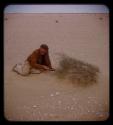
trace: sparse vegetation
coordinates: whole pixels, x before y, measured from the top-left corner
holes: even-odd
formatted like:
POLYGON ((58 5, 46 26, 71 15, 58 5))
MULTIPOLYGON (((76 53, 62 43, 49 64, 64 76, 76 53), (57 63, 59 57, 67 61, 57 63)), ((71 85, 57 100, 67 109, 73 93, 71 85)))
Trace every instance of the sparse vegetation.
POLYGON ((59 63, 59 67, 56 70, 55 74, 58 78, 63 79, 67 79, 71 81, 72 83, 76 83, 82 85, 90 85, 97 82, 98 75, 99 71, 98 67, 95 66, 84 62, 70 57, 63 54, 62 56, 61 54, 61 59, 59 63))
POLYGON ((101 17, 98 19, 103 20, 103 18, 101 17))
POLYGON ((54 22, 58 23, 60 21, 57 20, 54 22))
POLYGON ((9 18, 5 18, 3 19, 7 21, 8 19, 9 18))

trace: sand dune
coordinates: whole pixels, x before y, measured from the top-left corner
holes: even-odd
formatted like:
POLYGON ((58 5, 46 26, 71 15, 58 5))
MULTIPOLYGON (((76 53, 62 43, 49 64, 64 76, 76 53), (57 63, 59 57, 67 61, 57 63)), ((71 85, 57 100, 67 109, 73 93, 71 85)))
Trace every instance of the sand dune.
POLYGON ((5 60, 4 68, 5 72, 4 77, 4 93, 5 107, 4 111, 5 117, 9 120, 22 120, 27 121, 36 120, 58 120, 56 121, 65 120, 72 120, 77 121, 86 120, 106 120, 109 115, 109 19, 108 14, 5 14, 4 19, 4 62, 5 60), (59 58, 58 53, 65 53, 71 57, 76 58, 95 65, 99 67, 100 71, 99 82, 89 87, 85 88, 71 84, 68 80, 61 81, 55 77, 53 77, 52 72, 43 73, 39 75, 33 74, 27 77, 23 77, 16 74, 17 73, 12 72, 12 68, 16 63, 24 61, 31 52, 39 47, 41 43, 46 43, 49 47, 50 56, 54 68, 58 67, 59 58))

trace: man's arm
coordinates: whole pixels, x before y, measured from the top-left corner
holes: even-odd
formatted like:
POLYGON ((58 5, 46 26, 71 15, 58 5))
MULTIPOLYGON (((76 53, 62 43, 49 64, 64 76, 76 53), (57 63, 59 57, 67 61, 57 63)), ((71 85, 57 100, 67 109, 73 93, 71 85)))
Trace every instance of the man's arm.
POLYGON ((45 60, 46 60, 46 64, 49 68, 49 70, 54 71, 56 70, 53 68, 52 67, 50 59, 49 54, 47 54, 45 60))
POLYGON ((37 61, 38 55, 36 51, 34 52, 33 52, 32 56, 31 54, 30 64, 33 68, 38 69, 44 69, 43 65, 37 64, 37 61))
POLYGON ((51 70, 52 66, 51 63, 50 58, 48 53, 45 58, 46 64, 51 70))

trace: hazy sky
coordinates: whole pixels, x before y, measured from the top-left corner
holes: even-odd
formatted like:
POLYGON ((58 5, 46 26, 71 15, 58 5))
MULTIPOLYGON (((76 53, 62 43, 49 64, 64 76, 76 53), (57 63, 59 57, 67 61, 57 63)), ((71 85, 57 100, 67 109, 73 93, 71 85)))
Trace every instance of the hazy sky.
POLYGON ((4 10, 5 13, 109 13, 109 9, 104 5, 8 5, 4 10))

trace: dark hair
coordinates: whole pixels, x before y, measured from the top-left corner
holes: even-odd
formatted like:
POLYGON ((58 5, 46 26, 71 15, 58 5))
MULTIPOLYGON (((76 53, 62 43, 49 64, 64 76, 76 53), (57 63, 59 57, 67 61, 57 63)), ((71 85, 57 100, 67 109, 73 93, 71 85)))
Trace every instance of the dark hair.
POLYGON ((49 49, 47 45, 45 44, 41 44, 40 47, 47 50, 49 49))

